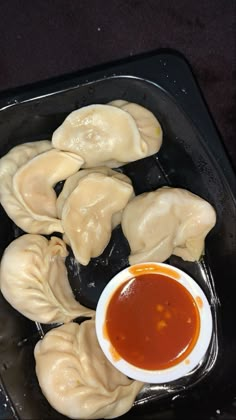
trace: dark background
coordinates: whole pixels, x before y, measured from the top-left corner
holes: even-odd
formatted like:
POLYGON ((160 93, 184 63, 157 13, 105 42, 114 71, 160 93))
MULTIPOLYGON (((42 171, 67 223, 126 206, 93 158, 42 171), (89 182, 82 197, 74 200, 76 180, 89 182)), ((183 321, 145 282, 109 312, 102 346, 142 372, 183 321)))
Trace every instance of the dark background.
POLYGON ((236 167, 236 143, 235 139, 236 127, 236 57, 235 50, 236 28, 236 0, 230 0, 163 0, 20 0, 0 0, 0 91, 75 71, 96 65, 160 48, 173 48, 183 53, 192 66, 213 117, 233 163, 236 167))

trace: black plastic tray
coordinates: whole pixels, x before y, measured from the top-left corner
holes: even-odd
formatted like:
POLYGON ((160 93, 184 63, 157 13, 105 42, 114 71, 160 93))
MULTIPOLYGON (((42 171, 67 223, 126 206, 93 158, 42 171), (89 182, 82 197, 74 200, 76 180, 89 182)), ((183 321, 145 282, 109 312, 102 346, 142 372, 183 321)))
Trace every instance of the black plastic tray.
MULTIPOLYGON (((92 103, 103 103, 119 98, 137 102, 152 110, 159 119, 164 131, 163 145, 158 155, 125 166, 120 169, 132 179, 136 193, 152 190, 166 184, 186 188, 210 201, 217 211, 217 225, 206 240, 206 257, 199 263, 185 263, 177 257, 171 257, 170 262, 191 274, 204 289, 211 303, 214 322, 214 333, 209 351, 201 366, 188 377, 169 385, 147 387, 139 397, 133 409, 122 418, 163 419, 212 419, 221 417, 222 408, 227 407, 227 415, 236 418, 236 411, 233 404, 236 397, 236 331, 235 327, 236 307, 234 300, 236 289, 235 275, 236 271, 236 220, 235 177, 217 132, 207 110, 190 68, 183 57, 176 53, 161 52, 73 75, 0 94, 0 157, 12 147, 23 142, 49 138, 54 130, 73 109, 92 103)), ((0 418, 39 419, 43 420, 65 418, 51 409, 40 391, 34 371, 33 348, 39 337, 50 327, 37 325, 26 319, 10 307, 0 295, 0 363, 2 412, 0 418)), ((81 302, 95 308, 99 296, 105 285, 114 274, 127 265, 128 246, 118 227, 113 233, 111 241, 101 257, 93 260, 88 267, 79 270, 71 254, 67 261, 71 284, 81 302)), ((0 253, 21 232, 9 219, 1 207, 0 240, 0 253)))

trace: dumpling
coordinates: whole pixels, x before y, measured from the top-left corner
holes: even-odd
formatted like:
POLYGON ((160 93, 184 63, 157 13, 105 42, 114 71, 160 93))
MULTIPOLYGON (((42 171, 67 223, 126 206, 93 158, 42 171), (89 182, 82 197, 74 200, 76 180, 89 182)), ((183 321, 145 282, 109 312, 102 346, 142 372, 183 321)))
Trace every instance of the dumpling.
POLYGON ((142 194, 130 201, 124 211, 122 217, 122 228, 131 248, 131 253, 129 257, 130 264, 150 261, 163 262, 173 254, 178 256, 187 261, 197 261, 204 252, 204 241, 207 234, 214 226, 216 222, 216 214, 214 209, 208 202, 194 194, 186 190, 178 188, 163 187, 155 191, 142 194))
POLYGON ((143 141, 147 143, 149 151, 149 155, 155 154, 160 148, 162 143, 162 129, 157 119, 151 111, 142 106, 138 104, 122 100, 114 100, 108 104, 117 107, 125 111, 132 116, 133 120, 134 119, 140 134, 143 141))
MULTIPOLYGON (((107 167, 97 167, 93 169, 87 169, 81 170, 67 179, 59 196, 58 197, 56 207, 57 205, 57 214, 60 219, 62 215, 62 210, 65 202, 71 193, 77 186, 81 179, 89 174, 94 173, 99 173, 115 178, 132 185, 132 183, 129 177, 119 172, 113 170, 107 167)), ((121 221, 122 210, 112 215, 112 228, 115 228, 121 221)), ((132 198, 134 194, 130 197, 132 198)))
POLYGON ((66 178, 79 170, 83 162, 82 158, 74 154, 63 152, 53 149, 51 143, 47 141, 40 141, 42 142, 27 143, 14 148, 0 160, 0 201, 10 218, 23 230, 30 233, 36 233, 49 234, 55 231, 63 232, 61 221, 57 218, 56 205, 56 194, 53 188, 56 183, 66 178))
POLYGON ((0 288, 3 295, 8 302, 17 310, 29 319, 43 323, 68 322, 80 316, 85 316, 89 317, 94 315, 94 311, 81 305, 74 298, 68 279, 65 264, 65 259, 68 254, 65 243, 57 237, 53 237, 49 240, 40 235, 26 234, 15 240, 6 248, 1 261, 0 268, 0 288))
POLYGON ((32 218, 15 196, 13 189, 13 179, 14 175, 20 167, 37 155, 49 150, 52 149, 52 145, 50 141, 40 141, 22 144, 13 148, 4 156, 0 160, 0 201, 8 215, 18 226, 27 231, 28 227, 33 223, 32 218))
POLYGON ((82 157, 85 162, 83 168, 89 168, 99 166, 106 166, 114 168, 125 164, 148 156, 158 151, 161 145, 162 133, 160 125, 156 119, 155 134, 150 140, 149 136, 142 136, 137 126, 135 119, 127 112, 115 106, 95 104, 84 107, 70 113, 60 127, 53 133, 52 140, 53 146, 59 149, 76 153, 82 157))
POLYGON ((91 173, 81 179, 77 186, 72 192, 66 200, 62 210, 62 225, 66 236, 66 240, 69 241, 75 257, 81 264, 87 265, 92 257, 96 257, 100 255, 107 245, 110 239, 112 230, 112 217, 124 208, 133 194, 133 189, 130 184, 114 177, 107 176, 101 173, 91 173))
POLYGON ((15 192, 18 198, 32 213, 42 217, 57 218, 56 201, 57 197, 53 187, 60 181, 65 179, 72 174, 78 171, 83 162, 81 158, 76 155, 53 149, 37 156, 28 162, 17 171, 13 179, 13 184, 15 192))
POLYGON ((95 328, 95 324, 94 320, 85 321, 80 325, 75 323, 71 323, 53 329, 45 335, 43 339, 36 344, 34 354, 36 362, 36 372, 41 390, 50 404, 59 412, 73 419, 89 419, 112 418, 120 416, 126 412, 131 408, 136 396, 143 386, 143 383, 131 380, 114 368, 106 358, 101 350, 96 337, 95 328))

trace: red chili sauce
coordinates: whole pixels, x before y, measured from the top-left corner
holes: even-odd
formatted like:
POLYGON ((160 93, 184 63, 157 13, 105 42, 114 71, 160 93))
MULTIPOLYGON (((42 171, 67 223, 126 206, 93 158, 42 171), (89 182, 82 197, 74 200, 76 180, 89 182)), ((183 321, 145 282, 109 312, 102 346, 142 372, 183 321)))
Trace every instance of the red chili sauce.
POLYGON ((118 354, 129 363, 140 368, 150 370, 156 370, 165 369, 175 365, 187 357, 193 348, 199 335, 200 321, 199 312, 196 304, 190 293, 177 281, 162 274, 155 274, 142 274, 134 277, 121 285, 112 296, 107 308, 105 325, 107 334, 112 345, 118 354))

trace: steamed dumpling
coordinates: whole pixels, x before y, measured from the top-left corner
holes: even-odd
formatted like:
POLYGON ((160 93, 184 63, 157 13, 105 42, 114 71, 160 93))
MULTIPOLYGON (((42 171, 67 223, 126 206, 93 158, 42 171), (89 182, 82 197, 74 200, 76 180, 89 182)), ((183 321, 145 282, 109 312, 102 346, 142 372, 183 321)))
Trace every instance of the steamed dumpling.
POLYGON ((79 170, 83 162, 79 156, 53 149, 50 141, 38 141, 40 142, 27 143, 14 148, 0 160, 0 200, 2 205, 9 216, 20 228, 29 233, 36 233, 49 234, 55 231, 63 232, 61 221, 57 218, 56 205, 56 195, 53 187, 59 181, 63 180, 79 170))
POLYGON ((160 125, 158 121, 152 112, 142 106, 138 104, 129 102, 122 100, 114 100, 108 104, 117 107, 125 111, 132 116, 135 121, 141 137, 148 145, 149 151, 149 155, 156 153, 160 149, 162 142, 162 130, 160 125))
POLYGON ((159 123, 155 118, 156 126, 156 135, 151 138, 148 136, 142 136, 137 126, 135 119, 127 112, 115 106, 95 104, 84 107, 70 113, 60 127, 53 133, 52 140, 53 146, 59 149, 76 153, 82 157, 85 162, 83 168, 89 168, 99 166, 117 167, 136 160, 141 159, 157 152, 161 146, 162 132, 159 123))
POLYGON ((31 212, 39 217, 57 218, 56 202, 57 198, 56 194, 53 188, 58 182, 67 178, 71 175, 79 170, 83 162, 83 161, 79 156, 53 149, 37 156, 28 162, 18 170, 13 179, 14 189, 17 197, 29 210, 31 212))
POLYGON ((51 330, 45 336, 42 340, 37 343, 34 353, 36 362, 36 372, 41 389, 50 404, 59 412, 70 418, 77 419, 89 419, 112 418, 120 416, 126 412, 131 408, 136 396, 143 386, 141 382, 131 380, 114 368, 106 358, 101 350, 96 337, 95 328, 95 322, 91 320, 83 322, 81 325, 74 323, 70 323, 51 330))
POLYGON ((57 237, 53 237, 49 240, 40 235, 26 234, 16 239, 6 248, 1 261, 0 268, 0 288, 3 295, 8 302, 17 310, 29 319, 43 323, 68 322, 79 316, 93 316, 95 311, 86 308, 76 301, 73 295, 68 279, 65 264, 65 259, 68 254, 65 243, 57 237))
POLYGON ((102 253, 110 240, 112 229, 112 219, 113 215, 124 209, 133 194, 133 189, 130 184, 114 177, 107 176, 101 173, 91 173, 81 179, 77 186, 72 192, 66 200, 62 210, 62 224, 66 235, 66 239, 70 244, 76 258, 82 265, 87 265, 92 257, 97 257, 102 253))
POLYGON ((163 187, 155 191, 142 194, 130 201, 124 211, 122 217, 122 228, 131 248, 131 253, 129 257, 130 264, 150 261, 163 262, 173 254, 178 256, 187 261, 197 261, 204 252, 204 241, 207 234, 214 226, 216 222, 216 217, 215 210, 208 202, 194 194, 184 189, 176 188, 163 187))
MULTIPOLYGON (((67 179, 59 196, 57 200, 57 214, 60 219, 62 215, 62 211, 64 204, 66 200, 75 188, 77 187, 80 180, 89 174, 94 173, 100 173, 113 178, 119 179, 124 182, 126 182, 131 185, 133 185, 129 177, 121 173, 114 171, 107 167, 97 167, 93 169, 87 169, 81 170, 67 179)), ((112 215, 112 227, 115 228, 121 221, 122 210, 112 215)))

